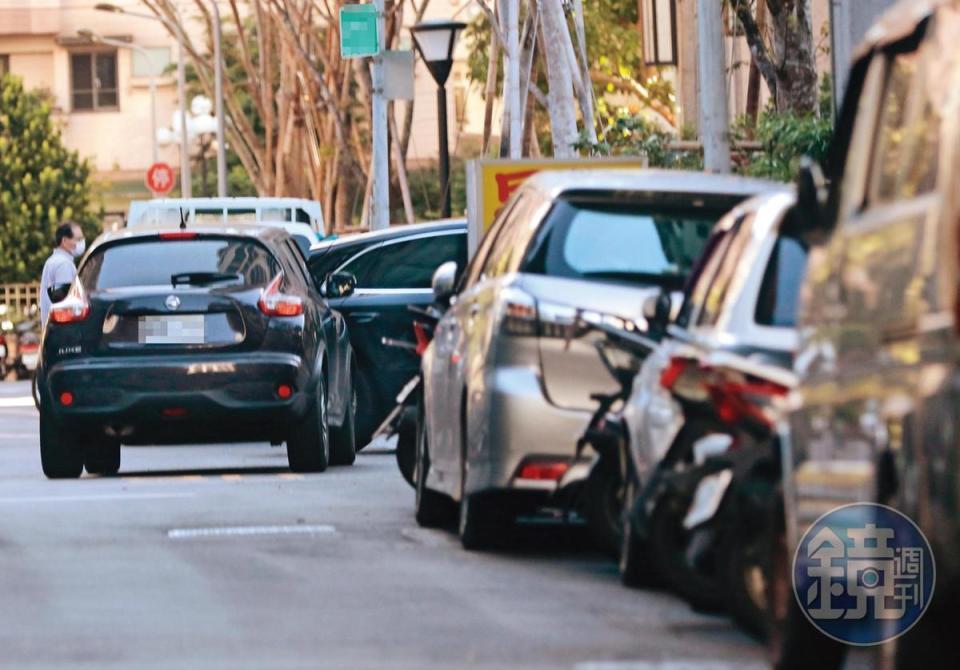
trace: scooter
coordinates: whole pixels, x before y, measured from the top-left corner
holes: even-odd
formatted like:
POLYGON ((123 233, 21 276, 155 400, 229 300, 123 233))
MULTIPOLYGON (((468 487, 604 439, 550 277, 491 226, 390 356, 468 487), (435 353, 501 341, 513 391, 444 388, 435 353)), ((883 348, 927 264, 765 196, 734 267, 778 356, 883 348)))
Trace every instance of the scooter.
MULTIPOLYGON (((396 405, 373 434, 373 438, 397 436, 396 458, 399 470, 404 478, 411 486, 415 486, 414 473, 416 458, 416 422, 419 409, 418 405, 422 380, 421 374, 417 374, 406 383, 396 398, 396 405)), ((412 324, 415 340, 411 342, 383 337, 381 341, 384 345, 414 351, 418 356, 422 355, 432 339, 435 325, 444 314, 438 306, 431 305, 426 308, 412 306, 408 308, 417 315, 412 324)))
POLYGON ((646 334, 642 334, 631 321, 595 315, 588 320, 581 315, 578 321, 578 328, 582 333, 591 330, 602 333, 604 337, 595 343, 599 359, 618 385, 618 389, 612 393, 591 395, 597 406, 583 434, 578 440, 573 463, 577 462, 588 445, 596 454, 580 496, 579 507, 600 547, 615 557, 620 549, 625 474, 626 468, 625 429, 622 416, 623 406, 632 393, 633 383, 642 361, 657 344, 646 334))

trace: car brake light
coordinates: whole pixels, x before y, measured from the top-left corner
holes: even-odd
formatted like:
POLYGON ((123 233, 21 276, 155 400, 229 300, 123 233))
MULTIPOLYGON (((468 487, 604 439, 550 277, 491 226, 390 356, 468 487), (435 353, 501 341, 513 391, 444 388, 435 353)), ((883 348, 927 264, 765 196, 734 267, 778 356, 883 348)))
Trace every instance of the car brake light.
POLYGON ((90 306, 83 291, 79 283, 75 283, 68 295, 63 301, 56 303, 52 305, 49 317, 54 323, 61 324, 66 324, 79 322, 85 320, 90 312, 90 306))
POLYGON ((74 396, 70 391, 65 391, 60 394, 59 398, 60 402, 63 406, 72 406, 74 402, 74 396))
POLYGON ((521 466, 516 479, 522 480, 545 481, 559 481, 569 469, 569 463, 565 461, 528 461, 521 466))
POLYGON ((303 315, 304 308, 302 298, 285 294, 280 291, 284 273, 280 272, 261 293, 258 305, 262 313, 267 316, 288 317, 303 315))
POLYGON ((173 232, 165 232, 159 233, 159 239, 164 240, 178 240, 195 239, 199 237, 198 233, 194 231, 177 231, 173 232))
POLYGON ((772 398, 785 396, 788 392, 787 388, 768 381, 738 381, 722 380, 717 383, 708 385, 709 395, 718 418, 724 423, 735 424, 745 419, 751 420, 766 426, 773 426, 773 421, 765 411, 766 401, 772 398))
POLYGON ((288 384, 280 384, 277 388, 276 393, 279 398, 283 400, 286 400, 292 397, 293 393, 293 387, 288 384))
POLYGON ((501 331, 506 334, 520 336, 535 336, 538 332, 538 319, 536 303, 533 297, 526 293, 515 289, 506 289, 503 293, 501 308, 501 331))

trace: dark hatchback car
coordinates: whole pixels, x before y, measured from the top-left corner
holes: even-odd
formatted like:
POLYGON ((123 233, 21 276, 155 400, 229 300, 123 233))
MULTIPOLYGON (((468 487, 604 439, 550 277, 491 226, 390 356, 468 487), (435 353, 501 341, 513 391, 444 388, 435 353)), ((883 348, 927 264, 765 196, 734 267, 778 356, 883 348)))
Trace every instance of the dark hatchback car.
POLYGON ((307 272, 304 256, 287 232, 276 228, 236 227, 199 229, 142 228, 101 236, 84 259, 67 297, 53 306, 46 328, 38 375, 42 469, 51 478, 77 478, 85 467, 90 474, 115 474, 120 468, 120 444, 170 444, 247 441, 286 442, 290 468, 296 471, 322 471, 330 464, 352 464, 355 453, 353 422, 355 403, 351 377, 351 349, 343 317, 330 308, 307 272))
POLYGON ((357 409, 357 444, 361 447, 366 445, 375 429, 395 405, 395 398, 402 388, 419 370, 419 358, 413 350, 384 344, 383 339, 413 343, 413 322, 417 315, 409 307, 426 307, 434 301, 431 285, 432 276, 437 267, 447 261, 455 261, 461 269, 466 266, 467 248, 467 227, 464 218, 437 222, 399 226, 314 245, 309 260, 310 271, 319 286, 332 272, 347 273, 356 278, 356 290, 349 296, 330 300, 331 306, 345 315, 357 363, 356 380, 358 400, 357 409))

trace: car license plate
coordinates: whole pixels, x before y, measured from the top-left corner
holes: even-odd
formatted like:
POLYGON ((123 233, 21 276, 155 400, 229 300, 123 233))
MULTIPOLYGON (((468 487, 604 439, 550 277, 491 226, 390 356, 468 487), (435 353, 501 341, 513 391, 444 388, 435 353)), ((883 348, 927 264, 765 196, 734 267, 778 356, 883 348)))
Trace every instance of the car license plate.
POLYGON ((204 314, 196 315, 177 315, 143 316, 139 318, 138 341, 142 344, 203 344, 205 340, 205 325, 204 314))
POLYGON ((719 507, 724 495, 732 480, 733 475, 732 470, 728 469, 703 478, 699 483, 692 503, 683 523, 684 529, 689 530, 713 518, 719 507))

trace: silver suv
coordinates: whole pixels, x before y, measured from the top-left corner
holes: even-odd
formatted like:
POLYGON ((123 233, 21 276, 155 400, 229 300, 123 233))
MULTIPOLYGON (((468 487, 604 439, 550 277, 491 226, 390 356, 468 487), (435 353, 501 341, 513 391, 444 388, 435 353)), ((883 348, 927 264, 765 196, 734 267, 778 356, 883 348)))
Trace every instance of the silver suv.
MULTIPOLYGON (((541 505, 550 495, 586 476, 587 464, 572 464, 577 438, 583 433, 595 404, 590 394, 615 391, 617 382, 599 365, 592 335, 578 333, 575 325, 584 311, 618 315, 646 327, 641 307, 647 297, 681 289, 719 217, 746 198, 777 187, 767 182, 699 173, 618 170, 540 174, 528 181, 506 205, 474 257, 451 308, 437 326, 434 339, 423 360, 424 395, 417 468, 417 520, 424 525, 440 523, 451 500, 460 502, 459 533, 465 548, 486 546, 520 511, 541 505)), ((450 276, 450 268, 440 268, 437 280, 450 276)))

